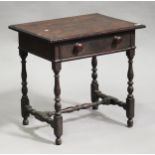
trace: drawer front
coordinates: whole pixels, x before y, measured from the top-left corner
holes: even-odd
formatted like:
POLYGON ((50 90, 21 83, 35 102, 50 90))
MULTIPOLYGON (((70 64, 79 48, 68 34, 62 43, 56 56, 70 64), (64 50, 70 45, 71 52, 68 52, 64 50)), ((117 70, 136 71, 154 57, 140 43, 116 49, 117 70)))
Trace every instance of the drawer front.
POLYGON ((130 47, 131 45, 130 40, 130 32, 123 32, 121 33, 113 34, 101 36, 102 37, 88 39, 82 40, 72 41, 64 43, 61 44, 56 46, 57 50, 58 53, 59 51, 58 58, 59 59, 63 61, 63 60, 76 59, 76 58, 87 57, 95 55, 104 54, 108 54, 121 51, 122 50, 124 50, 130 47))

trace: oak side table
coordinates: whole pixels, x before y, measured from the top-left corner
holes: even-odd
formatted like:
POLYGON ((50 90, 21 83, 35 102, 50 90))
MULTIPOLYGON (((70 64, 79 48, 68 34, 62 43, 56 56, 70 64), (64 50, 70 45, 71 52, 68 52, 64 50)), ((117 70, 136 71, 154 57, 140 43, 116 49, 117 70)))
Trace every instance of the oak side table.
POLYGON ((61 138, 63 130, 63 121, 62 114, 89 108, 97 109, 99 105, 117 105, 121 107, 126 111, 127 121, 127 127, 133 127, 134 108, 133 85, 133 60, 135 53, 135 29, 145 28, 146 26, 126 21, 113 18, 99 14, 88 14, 79 16, 50 20, 29 23, 14 25, 9 26, 9 28, 18 32, 19 36, 19 54, 21 58, 22 62, 22 71, 21 75, 22 79, 22 87, 21 110, 22 115, 23 119, 23 125, 28 125, 28 118, 30 114, 34 116, 38 120, 46 122, 54 129, 54 133, 56 137, 56 144, 59 145, 61 144, 61 138), (71 61, 79 59, 89 58, 91 57, 92 70, 91 99, 92 103, 86 103, 78 105, 65 108, 61 108, 60 91, 61 93, 59 75, 61 68, 61 63, 67 61, 71 61), (55 111, 47 111, 41 112, 36 110, 32 108, 29 102, 27 84, 26 59, 28 52, 35 55, 45 59, 51 62, 54 73, 55 84, 54 88, 55 100, 55 111), (128 58, 128 71, 127 75, 128 79, 128 85, 127 89, 128 93, 125 103, 121 101, 116 98, 106 95, 99 91, 99 86, 97 80, 97 56, 102 55, 116 53, 121 52, 126 50, 126 54, 128 58))

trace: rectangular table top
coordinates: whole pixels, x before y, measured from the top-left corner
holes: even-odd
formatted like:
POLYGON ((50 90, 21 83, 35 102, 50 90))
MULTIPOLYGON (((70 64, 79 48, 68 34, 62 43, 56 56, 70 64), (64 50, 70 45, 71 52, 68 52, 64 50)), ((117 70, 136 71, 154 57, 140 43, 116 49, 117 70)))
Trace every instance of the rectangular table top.
POLYGON ((130 22, 106 16, 96 13, 95 14, 91 14, 78 16, 70 17, 65 18, 48 20, 35 22, 21 24, 13 25, 9 26, 9 28, 14 30, 20 32, 24 33, 47 40, 51 42, 59 42, 69 40, 94 36, 116 32, 124 31, 146 27, 144 25, 140 25, 130 22))

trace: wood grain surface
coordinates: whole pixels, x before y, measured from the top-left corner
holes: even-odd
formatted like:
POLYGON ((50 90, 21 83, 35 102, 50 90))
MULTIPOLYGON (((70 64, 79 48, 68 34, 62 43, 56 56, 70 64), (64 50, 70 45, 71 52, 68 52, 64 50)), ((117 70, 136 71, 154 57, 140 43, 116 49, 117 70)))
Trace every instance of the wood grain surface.
POLYGON ((21 24, 13 25, 9 26, 9 28, 19 32, 30 34, 30 35, 38 37, 51 42, 57 42, 74 39, 99 35, 104 34, 105 34, 116 32, 129 30, 146 27, 143 25, 138 25, 134 23, 118 19, 113 18, 96 13, 97 14, 92 14, 77 16, 50 20, 21 24))

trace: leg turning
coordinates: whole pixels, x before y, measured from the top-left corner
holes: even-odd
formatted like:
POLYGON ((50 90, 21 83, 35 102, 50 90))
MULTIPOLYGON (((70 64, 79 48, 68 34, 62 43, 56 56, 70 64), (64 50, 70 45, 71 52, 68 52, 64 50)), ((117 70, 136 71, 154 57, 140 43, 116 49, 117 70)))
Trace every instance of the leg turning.
POLYGON ((21 109, 23 120, 23 125, 28 125, 29 121, 28 123, 29 112, 26 110, 25 106, 28 105, 29 105, 29 100, 27 95, 28 91, 27 86, 27 79, 26 64, 26 58, 28 54, 27 52, 20 49, 19 52, 19 54, 22 60, 21 62, 22 64, 22 70, 21 74, 22 80, 22 92, 21 105, 21 109))
MULTIPOLYGON (((98 101, 98 98, 96 94, 95 93, 96 90, 98 90, 99 85, 98 87, 97 76, 97 60, 96 56, 93 56, 92 59, 92 63, 91 61, 92 67, 92 76, 91 91, 91 101, 94 102, 98 101)), ((93 109, 98 109, 98 106, 93 106, 93 109)))
POLYGON ((63 119, 61 115, 61 110, 60 95, 61 92, 60 87, 59 77, 59 73, 61 69, 61 63, 52 63, 52 67, 55 75, 54 74, 55 82, 54 92, 55 96, 55 108, 56 112, 54 116, 54 131, 56 138, 56 142, 55 140, 56 145, 60 145, 61 143, 61 139, 63 128, 63 119))
POLYGON ((135 54, 135 50, 133 49, 131 50, 126 51, 126 54, 128 58, 128 64, 129 62, 128 71, 128 75, 127 73, 128 81, 128 89, 127 87, 128 94, 126 100, 126 115, 128 119, 127 124, 128 127, 132 127, 133 125, 134 109, 134 103, 133 88, 133 79, 134 75, 133 70, 133 59, 135 54))

